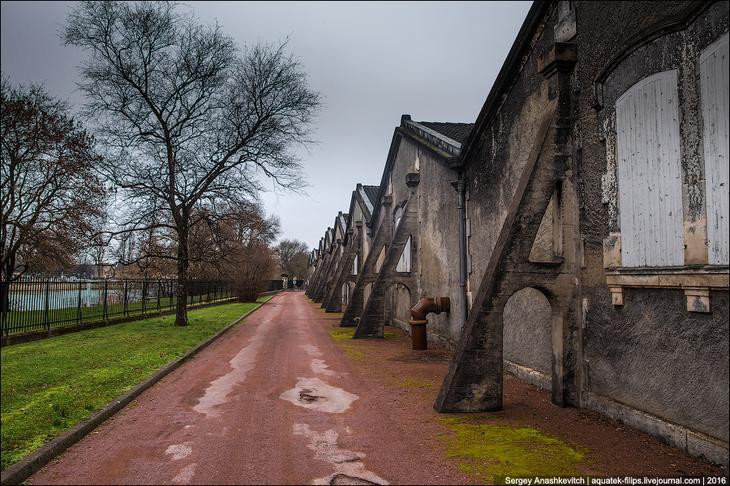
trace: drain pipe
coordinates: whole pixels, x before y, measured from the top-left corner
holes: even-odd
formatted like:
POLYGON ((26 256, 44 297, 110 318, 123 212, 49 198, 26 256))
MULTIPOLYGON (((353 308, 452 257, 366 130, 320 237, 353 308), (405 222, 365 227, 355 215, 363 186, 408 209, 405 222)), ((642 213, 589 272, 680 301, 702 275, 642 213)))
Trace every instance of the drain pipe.
POLYGON ((408 322, 411 326, 412 349, 417 350, 427 350, 427 339, 426 326, 428 322, 426 318, 427 314, 432 313, 440 314, 442 312, 450 312, 450 299, 447 297, 436 297, 434 298, 424 297, 410 310, 412 319, 408 322))
POLYGON ((466 227, 466 206, 465 202, 466 182, 463 171, 460 171, 458 180, 452 183, 457 192, 457 204, 459 227, 458 231, 459 243, 459 283, 460 287, 459 298, 459 308, 462 320, 461 327, 466 323, 468 311, 467 298, 467 268, 466 227))

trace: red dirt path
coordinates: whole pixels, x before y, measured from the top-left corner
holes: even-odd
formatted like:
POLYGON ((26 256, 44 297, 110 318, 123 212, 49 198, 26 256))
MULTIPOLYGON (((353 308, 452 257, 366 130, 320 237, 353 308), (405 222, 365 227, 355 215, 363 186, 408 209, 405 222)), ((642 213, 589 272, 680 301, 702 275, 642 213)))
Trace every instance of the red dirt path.
MULTIPOLYGON (((225 484, 272 483, 307 483, 317 480, 346 480, 346 476, 397 483, 461 483, 469 480, 444 459, 433 430, 439 425, 407 420, 403 421, 379 395, 328 334, 329 321, 300 293, 289 292, 280 294, 223 337, 147 391, 117 415, 63 454, 58 461, 35 474, 29 481, 34 484, 58 483, 131 484, 190 483, 225 484), (296 386, 300 378, 316 379, 358 396, 346 411, 340 413, 304 408, 279 397, 296 386)), ((342 401, 336 390, 323 389, 336 395, 327 399, 309 398, 325 395, 315 387, 306 387, 303 405, 342 401)))
MULTIPOLYGON (((475 482, 448 459, 440 435, 448 432, 431 406, 447 366, 447 354, 439 351, 411 352, 407 337, 381 341, 334 342, 328 331, 338 320, 336 315, 325 314, 300 292, 281 293, 245 321, 147 391, 135 401, 30 479, 31 484, 63 483, 122 484, 243 484, 258 483, 279 484, 350 481, 357 478, 373 482, 420 484, 450 484, 475 482), (347 355, 339 344, 357 350, 347 355)), ((510 424, 536 427, 575 446, 587 448, 591 474, 718 475, 723 471, 672 449, 643 434, 605 420, 596 414, 576 409, 561 409, 550 404, 547 393, 508 377, 505 384, 505 410, 496 414, 470 414, 470 419, 497 415, 510 424)))

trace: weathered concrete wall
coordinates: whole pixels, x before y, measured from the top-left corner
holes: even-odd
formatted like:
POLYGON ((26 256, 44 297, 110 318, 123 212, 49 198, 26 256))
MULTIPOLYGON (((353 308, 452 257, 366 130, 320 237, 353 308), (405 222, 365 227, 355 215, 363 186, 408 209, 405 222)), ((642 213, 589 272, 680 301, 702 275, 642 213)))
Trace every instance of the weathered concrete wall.
MULTIPOLYGON (((417 279, 417 287, 407 290, 395 286, 389 287, 386 297, 386 320, 409 331, 410 308, 420 298, 426 296, 449 296, 453 303, 450 313, 429 316, 428 330, 432 344, 451 348, 458 338, 461 328, 462 317, 456 304, 459 290, 458 257, 458 222, 456 204, 456 193, 450 182, 456 180, 456 174, 432 153, 407 137, 402 137, 391 170, 393 207, 387 209, 388 217, 392 218, 398 207, 409 197, 409 189, 406 185, 406 174, 417 172, 421 178, 416 190, 417 198, 418 225, 412 236, 412 251, 418 253, 417 264, 412 267, 412 273, 417 279)), ((387 211, 381 211, 383 218, 387 211)))
POLYGON ((728 292, 713 292, 713 314, 691 314, 686 311, 683 292, 679 290, 647 289, 628 289, 626 299, 631 304, 618 309, 613 307, 606 291, 594 290, 586 295, 590 304, 586 326, 584 354, 588 362, 587 371, 588 389, 592 392, 720 439, 728 441, 728 292))
MULTIPOLYGON (((654 434, 657 421, 635 417, 656 417, 676 428, 681 427, 725 441, 707 457, 727 457, 728 423, 728 291, 712 291, 710 314, 688 312, 685 294, 679 289, 626 289, 624 306, 612 305, 604 263, 603 244, 610 234, 619 230, 615 169, 614 119, 609 110, 595 111, 594 83, 630 39, 639 39, 654 24, 664 21, 664 29, 645 39, 645 44, 615 64, 610 75, 604 78, 600 99, 609 106, 632 84, 661 70, 678 69, 685 255, 687 264, 707 264, 703 243, 705 203, 697 61, 700 51, 728 30, 728 3, 718 2, 683 22, 669 23, 675 14, 690 12, 690 2, 576 2, 570 18, 578 20, 571 29, 558 24, 558 7, 554 7, 542 22, 521 65, 521 70, 500 98, 500 106, 490 115, 465 163, 468 186, 470 292, 476 294, 514 195, 516 184, 535 141, 535 133, 552 95, 549 84, 537 70, 537 59, 555 43, 554 31, 577 46, 578 58, 571 84, 573 123, 569 179, 576 181, 579 237, 564 244, 576 251, 578 267, 575 290, 582 314, 573 318, 581 323, 571 331, 569 356, 575 360, 577 379, 587 403, 614 403, 614 408, 638 411, 629 422, 654 434)), ((542 313, 539 297, 521 292, 504 308, 504 359, 531 369, 548 370, 548 321, 542 313)), ((539 229, 535 259, 550 259, 551 221, 539 229)), ((685 444, 689 443, 690 432, 685 432, 685 444)))
MULTIPOLYGON (((597 112, 594 107, 593 83, 625 42, 653 24, 686 8, 684 2, 626 2, 606 4, 580 1, 576 6, 578 61, 575 82, 576 104, 575 155, 579 181, 580 217, 584 254, 584 267, 581 278, 585 328, 583 332, 584 386, 586 391, 728 442, 728 291, 712 292, 710 314, 687 313, 685 296, 681 290, 661 289, 625 289, 624 306, 613 306, 606 285, 602 244, 610 232, 619 230, 615 175, 614 140, 610 110, 616 98, 637 81, 662 70, 676 69, 680 70, 679 83, 685 225, 696 225, 704 219, 704 184, 698 132, 701 128, 697 96, 696 59, 700 50, 728 29, 727 2, 719 2, 709 8, 682 31, 660 36, 635 51, 613 71, 603 86, 604 109, 597 112)), ((692 239, 685 239, 685 243, 692 248, 692 239)))
POLYGON ((549 105, 548 84, 538 71, 537 62, 539 55, 547 50, 553 43, 552 27, 553 21, 549 18, 541 30, 541 35, 524 61, 519 76, 515 77, 501 106, 489 125, 482 130, 474 148, 465 162, 467 185, 467 200, 469 272, 468 283, 470 294, 475 296, 508 210, 513 200, 517 182, 534 145, 541 118, 549 105))
POLYGON ((390 324, 405 330, 409 330, 408 322, 410 318, 411 299, 410 290, 402 284, 393 284, 386 290, 386 323, 390 321, 390 324))
MULTIPOLYGON (((509 208, 513 201, 517 183, 536 141, 538 127, 550 103, 547 80, 538 71, 537 62, 539 55, 548 49, 553 42, 552 28, 553 20, 548 18, 541 30, 542 34, 523 63, 520 75, 515 78, 508 94, 490 125, 481 133, 474 150, 466 161, 468 234, 469 272, 469 291, 473 296, 477 292, 486 267, 509 208)), ((551 371, 550 309, 543 295, 533 289, 514 295, 504 313, 504 351, 506 360, 547 374, 551 371)), ((549 216, 538 233, 534 255, 539 260, 549 259, 552 247, 552 222, 549 216)))
POLYGON ((404 203, 409 197, 410 191, 406 184, 406 174, 416 172, 414 167, 415 161, 418 154, 418 150, 417 146, 404 137, 400 142, 398 152, 396 156, 391 170, 392 192, 392 205, 389 211, 388 217, 392 219, 396 209, 404 203))
POLYGON ((458 342, 463 320, 458 303, 460 289, 459 282, 459 244, 457 198, 457 192, 450 184, 457 179, 456 173, 447 167, 428 151, 421 149, 418 154, 420 158, 420 183, 418 188, 419 208, 419 238, 420 246, 418 276, 418 298, 448 296, 451 301, 451 311, 447 313, 429 315, 428 331, 433 342, 451 348, 458 342))
POLYGON ((540 291, 532 288, 525 288, 512 295, 505 306, 504 311, 504 327, 503 331, 504 353, 504 359, 513 363, 550 375, 552 364, 552 317, 550 303, 540 291))

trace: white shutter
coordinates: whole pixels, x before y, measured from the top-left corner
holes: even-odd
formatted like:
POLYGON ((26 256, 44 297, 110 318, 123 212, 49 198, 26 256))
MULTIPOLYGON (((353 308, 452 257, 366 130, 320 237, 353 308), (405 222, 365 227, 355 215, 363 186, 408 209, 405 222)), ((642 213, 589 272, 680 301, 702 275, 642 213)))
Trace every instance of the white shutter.
POLYGON ((703 138, 705 167, 708 256, 709 264, 725 265, 729 263, 730 252, 728 238, 730 232, 728 187, 729 175, 728 143, 729 135, 728 124, 729 114, 728 93, 730 89, 728 78, 728 37, 726 33, 722 38, 705 49, 700 56, 700 68, 702 111, 704 127, 703 138))
POLYGON ((672 70, 653 75, 638 82, 619 98, 616 104, 617 149, 622 265, 629 267, 660 266, 679 266, 684 264, 681 171, 677 86, 677 70, 672 70))
POLYGON ((403 214, 403 210, 402 207, 398 207, 394 215, 394 223, 393 234, 396 231, 402 219, 403 214))
POLYGON ((349 287, 348 283, 344 283, 341 288, 341 301, 343 306, 346 306, 349 302, 349 287))
POLYGON ((411 272, 411 237, 409 236, 399 260, 396 267, 397 272, 411 272))

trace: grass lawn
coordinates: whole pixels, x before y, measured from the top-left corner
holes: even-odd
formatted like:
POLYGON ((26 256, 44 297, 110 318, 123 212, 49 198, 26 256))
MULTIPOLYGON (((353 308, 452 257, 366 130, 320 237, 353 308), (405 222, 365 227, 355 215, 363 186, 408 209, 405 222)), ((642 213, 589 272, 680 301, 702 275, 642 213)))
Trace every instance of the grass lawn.
POLYGON ((117 396, 130 389, 164 365, 177 358, 239 317, 256 308, 272 296, 264 296, 256 303, 234 303, 189 311, 190 324, 186 327, 175 327, 173 315, 153 318, 70 334, 3 348, 0 352, 1 370, 1 461, 3 470, 69 428, 86 419, 117 396))

